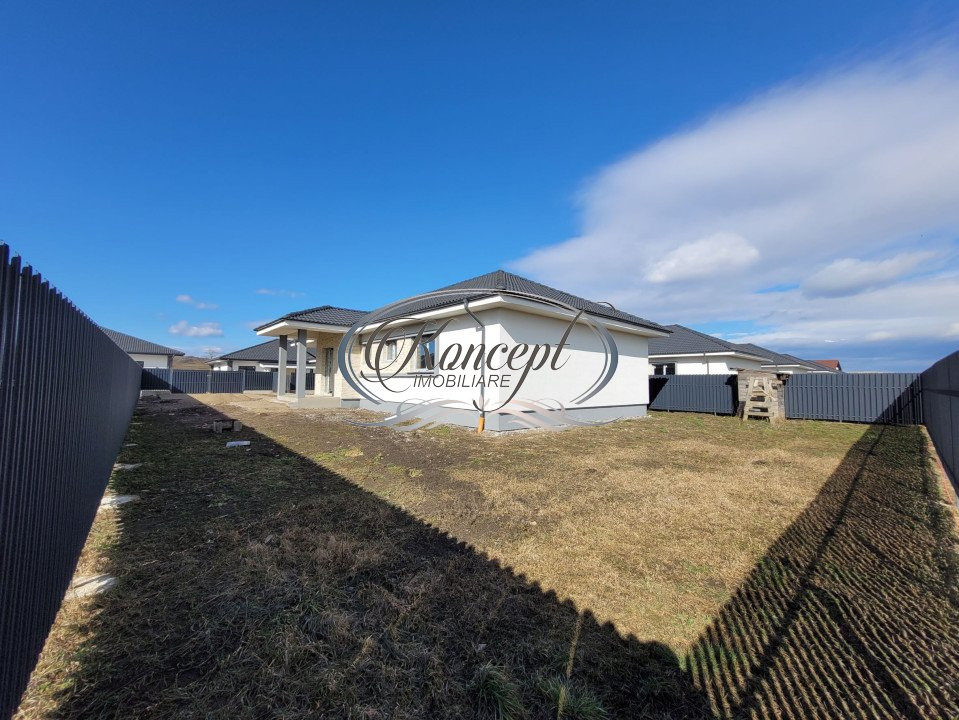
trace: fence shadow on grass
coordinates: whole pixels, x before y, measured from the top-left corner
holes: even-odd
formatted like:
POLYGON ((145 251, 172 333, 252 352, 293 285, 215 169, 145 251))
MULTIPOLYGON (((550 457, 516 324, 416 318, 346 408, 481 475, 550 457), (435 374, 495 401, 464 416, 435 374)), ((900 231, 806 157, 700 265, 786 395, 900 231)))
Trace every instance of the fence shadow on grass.
MULTIPOLYGON (((122 477, 121 491, 142 493, 142 502, 121 507, 121 534, 112 556, 118 586, 98 599, 76 671, 57 700, 56 716, 420 718, 494 717, 473 682, 477 672, 488 661, 505 669, 531 719, 558 717, 544 680, 566 677, 572 654, 570 717, 588 717, 593 695, 613 718, 784 717, 949 717, 957 711, 956 687, 948 685, 959 673, 959 613, 946 583, 948 522, 929 501, 935 479, 921 460, 924 438, 919 429, 869 427, 810 505, 774 544, 696 643, 684 668, 669 647, 630 638, 468 547, 249 427, 237 435, 214 436, 198 426, 223 416, 203 405, 168 416, 161 403, 150 418, 137 416, 129 438, 138 445, 125 460, 148 463, 122 477), (225 449, 224 439, 251 439, 250 449, 225 449)), ((502 696, 510 692, 495 674, 486 687, 502 696)))
POLYGON ((554 678, 569 678, 568 717, 602 717, 589 709, 596 698, 611 717, 708 717, 709 710, 668 646, 622 637, 611 624, 600 624, 593 616, 321 466, 247 427, 237 434, 214 435, 199 426, 224 416, 198 403, 171 416, 162 401, 137 412, 128 440, 138 444, 122 459, 146 464, 118 476, 118 491, 141 494, 141 501, 121 506, 121 532, 111 557, 118 585, 93 601, 97 610, 71 681, 57 699, 56 716, 419 718, 495 717, 473 680, 486 662, 505 669, 506 679, 493 672, 486 684, 492 695, 509 696, 511 682, 530 718, 556 718, 554 678), (224 448, 225 440, 250 439, 250 448, 224 448))
POLYGON ((925 437, 918 427, 890 428, 874 424, 848 453, 816 498, 773 545, 692 649, 689 671, 719 716, 776 718, 839 717, 942 718, 959 716, 959 609, 951 534, 952 514, 933 501, 937 479, 925 459, 925 437))

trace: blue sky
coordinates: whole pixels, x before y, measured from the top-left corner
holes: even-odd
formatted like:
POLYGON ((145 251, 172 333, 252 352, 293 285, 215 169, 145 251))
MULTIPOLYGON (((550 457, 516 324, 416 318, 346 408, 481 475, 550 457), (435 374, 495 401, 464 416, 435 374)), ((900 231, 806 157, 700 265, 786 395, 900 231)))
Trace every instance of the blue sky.
POLYGON ((811 357, 840 357, 849 369, 921 369, 959 344, 958 297, 959 187, 953 138, 959 87, 954 45, 957 13, 949 3, 832 3, 675 6, 663 3, 540 3, 172 3, 2 4, 0 19, 0 236, 100 324, 196 353, 208 347, 230 350, 256 342, 249 326, 301 307, 329 304, 366 309, 502 266, 663 322, 679 322, 811 357))

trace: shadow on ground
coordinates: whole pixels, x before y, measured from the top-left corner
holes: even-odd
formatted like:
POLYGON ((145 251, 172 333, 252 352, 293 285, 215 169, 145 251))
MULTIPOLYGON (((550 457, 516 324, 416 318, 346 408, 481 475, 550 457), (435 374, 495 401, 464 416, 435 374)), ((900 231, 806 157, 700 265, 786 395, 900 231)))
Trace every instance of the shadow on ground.
POLYGON ((772 718, 842 717, 959 718, 959 607, 956 602, 956 569, 952 543, 952 515, 936 499, 937 479, 926 460, 926 439, 918 427, 872 426, 850 451, 810 505, 768 551, 693 648, 688 665, 696 686, 704 691, 717 715, 772 718))
POLYGON ((566 717, 950 717, 958 712, 955 678, 959 676, 959 613, 950 592, 949 518, 930 502, 936 484, 922 457, 924 439, 918 429, 874 427, 853 447, 812 504, 770 549, 683 662, 668 647, 627 637, 526 579, 250 428, 228 436, 213 435, 200 426, 222 416, 199 403, 172 414, 160 403, 140 408, 131 428, 128 460, 146 464, 120 477, 118 491, 140 493, 143 501, 120 508, 122 533, 111 555, 117 588, 93 601, 98 612, 87 626, 74 671, 50 704, 54 716, 421 718, 495 717, 495 699, 516 699, 529 718, 555 718, 562 702, 566 717), (224 448, 227 439, 252 440, 250 448, 224 448))

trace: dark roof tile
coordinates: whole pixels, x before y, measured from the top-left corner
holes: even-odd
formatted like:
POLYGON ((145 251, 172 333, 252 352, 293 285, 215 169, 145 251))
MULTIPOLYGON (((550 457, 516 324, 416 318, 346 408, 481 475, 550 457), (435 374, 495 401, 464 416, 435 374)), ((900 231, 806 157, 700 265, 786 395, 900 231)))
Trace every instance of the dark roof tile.
MULTIPOLYGON (((592 315, 656 331, 669 332, 664 328, 656 323, 600 303, 567 293, 503 270, 497 270, 437 289, 440 290, 469 290, 476 289, 496 291, 503 290, 538 296, 557 301, 592 315)), ((446 307, 460 303, 471 296, 475 299, 491 296, 492 292, 485 295, 455 295, 436 298, 428 298, 405 307, 402 313, 407 314, 446 307)))
POLYGON ((671 332, 671 336, 660 338, 652 338, 649 342, 649 356, 663 355, 665 356, 700 353, 736 353, 756 356, 762 358, 768 358, 767 353, 747 349, 742 345, 738 345, 684 326, 675 324, 666 326, 671 332))
MULTIPOLYGON (((279 338, 222 355, 217 359, 224 360, 234 360, 253 361, 269 363, 278 363, 279 338)), ((288 364, 296 364, 292 342, 288 352, 288 364)), ((308 362, 315 359, 315 353, 307 347, 308 362)))
POLYGON ((368 314, 368 311, 349 309, 328 305, 316 307, 289 313, 255 328, 257 331, 285 320, 305 322, 346 327, 350 327, 363 317, 368 314))
POLYGON ((108 335, 109 338, 125 352, 129 354, 145 354, 166 355, 183 356, 184 352, 164 346, 110 329, 101 326, 101 330, 108 335))

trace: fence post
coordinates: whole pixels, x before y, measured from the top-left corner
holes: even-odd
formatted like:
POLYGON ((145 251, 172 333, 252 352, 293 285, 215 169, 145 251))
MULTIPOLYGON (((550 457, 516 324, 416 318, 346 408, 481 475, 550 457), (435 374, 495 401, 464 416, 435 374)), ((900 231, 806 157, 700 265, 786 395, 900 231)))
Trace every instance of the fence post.
POLYGON ((246 373, 245 371, 241 369, 241 393, 245 393, 245 388, 246 382, 245 384, 246 373))
POLYGON ((208 371, 207 386, 207 392, 208 394, 212 392, 212 371, 208 371))

